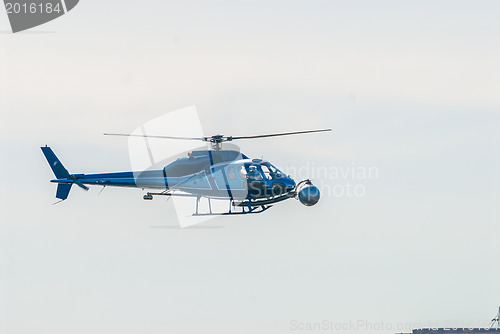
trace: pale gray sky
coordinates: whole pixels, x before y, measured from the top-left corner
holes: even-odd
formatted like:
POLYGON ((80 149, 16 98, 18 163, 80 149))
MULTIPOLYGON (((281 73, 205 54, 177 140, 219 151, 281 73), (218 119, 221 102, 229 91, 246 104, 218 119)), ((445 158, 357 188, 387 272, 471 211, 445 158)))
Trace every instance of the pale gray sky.
POLYGON ((11 34, 6 13, 0 10, 0 152, 2 156, 0 244, 0 332, 5 333, 296 333, 290 321, 347 323, 361 321, 390 324, 382 330, 359 328, 350 333, 395 333, 397 324, 439 325, 487 325, 500 303, 498 288, 499 220, 500 32, 500 1, 193 1, 84 1, 63 17, 23 33, 11 34), (285 170, 313 165, 318 168, 376 167, 379 177, 369 179, 321 178, 313 180, 324 188, 320 204, 307 209, 295 201, 284 202, 261 215, 216 218, 197 229, 173 229, 177 222, 172 207, 161 200, 143 201, 141 190, 107 189, 97 197, 98 187, 86 193, 74 188, 66 202, 52 207, 56 187, 48 182, 53 176, 38 146, 50 144, 71 173, 129 170, 127 140, 103 137, 102 132, 129 132, 150 119, 189 105, 196 105, 206 134, 222 133, 232 135, 332 127, 333 133, 239 143, 243 152, 252 157, 262 156, 285 170), (328 188, 358 183, 367 192, 361 197, 328 195, 328 188))

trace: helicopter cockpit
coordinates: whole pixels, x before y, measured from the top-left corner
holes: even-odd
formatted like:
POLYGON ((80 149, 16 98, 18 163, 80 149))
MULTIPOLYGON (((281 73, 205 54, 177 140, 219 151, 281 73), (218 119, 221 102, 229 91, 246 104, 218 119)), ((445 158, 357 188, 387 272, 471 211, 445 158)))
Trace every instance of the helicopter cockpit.
POLYGON ((274 166, 268 162, 263 162, 260 166, 267 180, 272 180, 284 178, 287 176, 274 166))
POLYGON ((257 165, 253 164, 246 164, 239 167, 239 174, 242 180, 255 181, 261 181, 263 180, 263 176, 257 165))
POLYGON ((268 162, 263 162, 261 163, 247 163, 240 166, 239 170, 239 174, 242 180, 254 181, 273 180, 285 178, 286 176, 285 174, 268 162))
POLYGON ((234 170, 232 165, 227 168, 228 180, 235 180, 237 179, 244 184, 233 183, 230 181, 230 186, 234 185, 234 189, 231 189, 233 192, 242 185, 246 192, 245 194, 253 198, 258 198, 263 196, 270 197, 282 195, 287 192, 293 191, 296 185, 293 180, 270 163, 259 159, 255 159, 245 161, 237 165, 234 170))

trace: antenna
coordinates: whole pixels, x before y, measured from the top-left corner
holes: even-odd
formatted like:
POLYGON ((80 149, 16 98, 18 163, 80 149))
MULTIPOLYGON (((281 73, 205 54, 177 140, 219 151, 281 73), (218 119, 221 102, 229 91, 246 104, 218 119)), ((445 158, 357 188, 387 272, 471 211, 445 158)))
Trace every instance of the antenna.
POLYGON ((496 322, 496 329, 500 329, 500 306, 497 314, 496 317, 491 320, 491 323, 489 328, 492 329, 494 326, 496 322))

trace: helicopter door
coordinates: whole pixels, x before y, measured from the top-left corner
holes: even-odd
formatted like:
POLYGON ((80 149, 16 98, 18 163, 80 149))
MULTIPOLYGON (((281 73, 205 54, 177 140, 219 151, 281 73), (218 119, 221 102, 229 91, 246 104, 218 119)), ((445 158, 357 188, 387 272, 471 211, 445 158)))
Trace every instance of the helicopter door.
POLYGON ((244 169, 244 165, 237 166, 239 165, 228 165, 225 169, 227 184, 233 198, 236 199, 246 199, 248 192, 246 188, 246 177, 241 175, 239 171, 240 167, 244 169))
POLYGON ((266 182, 260 169, 257 165, 250 164, 246 164, 240 167, 239 171, 240 177, 241 175, 242 180, 246 180, 246 186, 248 193, 251 197, 257 198, 265 196, 265 193, 267 186, 266 182))

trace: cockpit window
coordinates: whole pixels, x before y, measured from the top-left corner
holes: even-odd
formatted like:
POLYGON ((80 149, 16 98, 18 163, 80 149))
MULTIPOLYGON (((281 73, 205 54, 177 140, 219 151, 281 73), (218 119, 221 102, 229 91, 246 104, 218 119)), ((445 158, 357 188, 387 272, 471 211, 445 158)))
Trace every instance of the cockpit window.
POLYGON ((272 173, 268 166, 267 166, 263 164, 261 166, 262 170, 264 173, 264 175, 267 180, 271 180, 272 178, 272 173))
POLYGON ((263 177, 261 173, 256 165, 249 165, 247 166, 241 166, 239 170, 240 177, 244 180, 255 181, 259 181, 263 180, 263 177))
POLYGON ((285 174, 283 173, 271 164, 267 162, 261 164, 261 167, 267 179, 275 179, 284 178, 285 176, 285 174))

